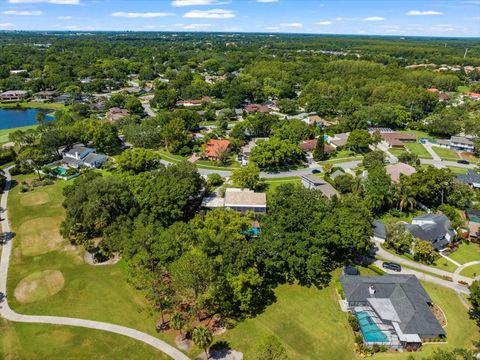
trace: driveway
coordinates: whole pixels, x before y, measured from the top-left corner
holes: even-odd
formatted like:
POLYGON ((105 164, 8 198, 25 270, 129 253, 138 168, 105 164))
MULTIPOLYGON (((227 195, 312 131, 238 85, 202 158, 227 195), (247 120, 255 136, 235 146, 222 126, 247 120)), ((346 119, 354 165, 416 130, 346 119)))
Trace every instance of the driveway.
MULTIPOLYGON (((106 331, 126 336, 150 345, 176 360, 188 360, 189 358, 179 350, 165 342, 155 337, 137 330, 114 324, 107 323, 75 318, 48 316, 23 315, 17 313, 9 307, 8 300, 6 297, 0 305, 0 316, 9 321, 27 323, 36 323, 75 326, 106 331)), ((7 241, 3 246, 0 262, 0 292, 7 294, 7 283, 9 263, 12 250, 12 239, 9 235, 7 241)), ((9 225, 7 204, 8 196, 11 185, 11 176, 9 172, 10 167, 4 171, 7 181, 0 202, 0 207, 6 210, 2 213, 3 218, 0 223, 4 234, 11 234, 10 223, 9 225)))
POLYGON ((430 142, 427 141, 423 143, 422 144, 427 151, 432 157, 434 161, 441 161, 441 159, 438 155, 432 148, 432 146, 430 142))

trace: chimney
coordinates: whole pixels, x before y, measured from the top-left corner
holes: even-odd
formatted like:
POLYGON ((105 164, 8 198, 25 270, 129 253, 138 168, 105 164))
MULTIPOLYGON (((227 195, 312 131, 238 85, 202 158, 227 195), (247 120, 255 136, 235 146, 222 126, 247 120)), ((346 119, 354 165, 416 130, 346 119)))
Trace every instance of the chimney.
POLYGON ((376 291, 373 285, 370 285, 369 288, 369 294, 373 296, 374 295, 376 291))

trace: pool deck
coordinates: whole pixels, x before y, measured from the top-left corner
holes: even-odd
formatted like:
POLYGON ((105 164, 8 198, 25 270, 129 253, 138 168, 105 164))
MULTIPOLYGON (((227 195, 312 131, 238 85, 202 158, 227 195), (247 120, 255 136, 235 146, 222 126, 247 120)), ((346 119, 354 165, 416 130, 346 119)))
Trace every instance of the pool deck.
POLYGON ((402 346, 400 341, 393 326, 384 324, 374 311, 369 307, 354 307, 354 314, 361 313, 366 313, 368 316, 383 334, 386 336, 387 340, 384 342, 367 342, 364 336, 364 341, 366 345, 371 346, 375 344, 387 346, 390 348, 401 348, 402 346))

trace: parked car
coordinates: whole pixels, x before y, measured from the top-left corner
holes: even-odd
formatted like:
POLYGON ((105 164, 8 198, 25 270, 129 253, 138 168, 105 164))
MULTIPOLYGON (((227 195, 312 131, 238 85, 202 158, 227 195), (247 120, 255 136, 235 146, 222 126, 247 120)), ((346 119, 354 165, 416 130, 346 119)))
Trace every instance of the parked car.
POLYGON ((383 268, 399 272, 402 270, 401 265, 397 264, 398 263, 388 262, 383 262, 382 265, 383 268))
POLYGON ((471 163, 469 161, 464 159, 459 159, 461 160, 457 160, 457 163, 461 164, 465 164, 467 165, 471 163))
POLYGON ((312 172, 312 174, 316 174, 321 173, 321 170, 317 169, 313 169, 312 172))
POLYGON ((0 303, 2 303, 6 297, 6 295, 4 293, 0 292, 0 303))

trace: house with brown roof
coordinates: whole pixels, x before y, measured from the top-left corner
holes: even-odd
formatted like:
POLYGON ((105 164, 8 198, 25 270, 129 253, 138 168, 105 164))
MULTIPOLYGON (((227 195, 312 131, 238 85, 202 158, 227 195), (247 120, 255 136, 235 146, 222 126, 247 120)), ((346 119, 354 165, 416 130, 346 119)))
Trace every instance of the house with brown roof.
POLYGON ((193 107, 200 106, 204 104, 207 104, 212 102, 212 100, 211 98, 207 96, 204 96, 200 99, 184 100, 180 100, 176 102, 176 106, 179 107, 193 107))
MULTIPOLYGON (((312 140, 307 140, 299 144, 299 147, 302 151, 307 152, 313 152, 316 147, 318 140, 319 139, 310 139, 312 140)), ((325 143, 324 146, 324 152, 327 154, 331 153, 335 151, 335 148, 331 145, 325 143)))
POLYGON ((406 133, 398 132, 393 130, 389 128, 369 128, 368 131, 372 134, 379 134, 382 140, 387 143, 391 147, 400 148, 404 148, 404 142, 416 142, 417 140, 416 136, 406 133))
POLYGON ((247 104, 244 109, 248 114, 257 113, 257 112, 262 113, 270 113, 271 109, 266 105, 254 104, 247 104))
POLYGON ((224 198, 220 197, 216 195, 204 198, 202 202, 202 207, 206 209, 213 209, 222 208, 231 209, 240 212, 252 211, 256 213, 266 213, 267 209, 267 204, 266 193, 259 193, 248 189, 228 188, 227 187, 224 198))
POLYGON ((230 145, 230 141, 225 139, 210 139, 206 145, 205 153, 206 157, 210 160, 218 160, 222 154, 229 150, 230 145))
POLYGON ((0 93, 0 100, 5 101, 21 101, 25 99, 28 95, 28 91, 18 90, 9 90, 11 91, 6 91, 2 93, 0 93))
POLYGON ((393 182, 398 183, 400 180, 400 176, 402 175, 409 176, 416 172, 415 168, 407 164, 403 163, 398 163, 396 164, 390 164, 386 166, 386 172, 391 178, 393 182))
POLYGON ((110 108, 106 114, 106 120, 110 122, 110 123, 114 123, 130 115, 129 111, 128 110, 117 107, 112 107, 114 108, 110 108))
POLYGON ((329 143, 334 147, 336 148, 345 146, 346 144, 350 133, 338 133, 340 134, 335 134, 334 137, 329 139, 329 143))

